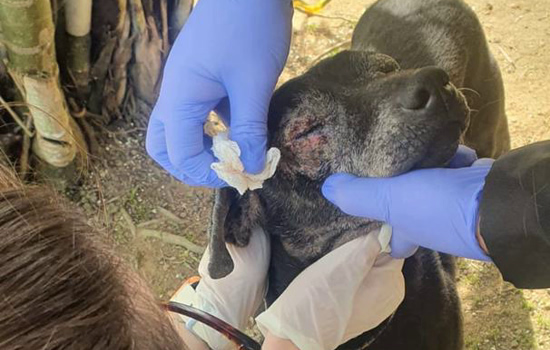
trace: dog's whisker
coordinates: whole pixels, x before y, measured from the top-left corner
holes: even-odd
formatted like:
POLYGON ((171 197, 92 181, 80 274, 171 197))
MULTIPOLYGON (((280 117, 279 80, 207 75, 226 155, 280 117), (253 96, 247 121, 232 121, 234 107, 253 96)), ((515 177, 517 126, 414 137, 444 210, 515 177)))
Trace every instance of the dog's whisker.
POLYGON ((478 96, 479 97, 481 97, 481 94, 477 91, 473 89, 469 88, 468 88, 462 87, 464 88, 458 88, 459 91, 462 92, 464 91, 471 92, 478 96))

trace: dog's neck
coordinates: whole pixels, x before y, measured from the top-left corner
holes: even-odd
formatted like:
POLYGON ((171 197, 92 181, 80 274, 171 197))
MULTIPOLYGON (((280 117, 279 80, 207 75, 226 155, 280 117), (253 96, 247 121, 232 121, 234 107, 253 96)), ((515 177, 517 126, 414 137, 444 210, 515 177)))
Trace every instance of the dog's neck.
POLYGON ((290 180, 277 176, 263 186, 262 197, 267 210, 265 216, 265 225, 271 236, 278 236, 286 251, 291 255, 303 261, 310 261, 315 260, 341 245, 353 239, 366 234, 380 227, 380 223, 367 219, 353 217, 344 213, 323 197, 321 193, 320 184, 297 179, 290 180))

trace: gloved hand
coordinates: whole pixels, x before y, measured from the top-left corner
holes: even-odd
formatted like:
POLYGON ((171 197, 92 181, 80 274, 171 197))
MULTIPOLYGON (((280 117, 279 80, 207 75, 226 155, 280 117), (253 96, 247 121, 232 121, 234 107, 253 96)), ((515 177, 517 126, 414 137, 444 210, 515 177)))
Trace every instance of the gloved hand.
MULTIPOLYGON (((201 278, 195 291, 182 289, 171 299, 179 302, 190 305, 213 315, 239 329, 243 330, 249 320, 259 308, 265 297, 267 282, 267 275, 270 258, 270 243, 269 238, 262 229, 257 228, 253 231, 249 244, 245 247, 237 247, 227 243, 227 248, 234 263, 234 270, 227 276, 220 279, 212 279, 208 273, 208 264, 210 259, 209 248, 204 254, 199 265, 199 273, 201 278)), ((234 345, 220 333, 201 323, 189 319, 186 326, 194 333, 208 344, 211 349, 224 350, 234 349, 234 345)))
POLYGON ((264 168, 267 140, 267 112, 271 95, 288 56, 291 34, 292 4, 291 0, 201 0, 194 9, 176 41, 167 61, 159 99, 151 116, 147 132, 146 147, 151 157, 175 177, 193 186, 221 187, 225 185, 209 167, 215 159, 210 151, 211 140, 204 136, 203 127, 209 112, 216 109, 231 127, 231 139, 237 142, 241 150, 241 159, 248 173, 258 173, 264 168))
POLYGON ((469 166, 475 159, 472 155, 472 150, 462 147, 451 164, 456 167, 466 166, 458 169, 428 169, 418 170, 390 178, 360 178, 346 174, 337 174, 328 178, 322 189, 324 196, 347 214, 383 221, 393 226, 393 233, 391 242, 392 256, 402 258, 410 256, 421 246, 437 251, 467 258, 489 261, 490 259, 480 247, 476 237, 479 204, 486 177, 493 163, 492 159, 479 159, 469 166))
POLYGON ((264 312, 256 318, 257 324, 264 335, 268 333, 282 339, 290 339, 300 350, 317 350, 324 349, 331 350, 343 343, 377 326, 394 312, 402 301, 404 296, 404 282, 402 271, 403 260, 392 259, 388 254, 381 253, 381 245, 378 232, 371 232, 336 249, 320 259, 297 276, 280 297, 264 312))

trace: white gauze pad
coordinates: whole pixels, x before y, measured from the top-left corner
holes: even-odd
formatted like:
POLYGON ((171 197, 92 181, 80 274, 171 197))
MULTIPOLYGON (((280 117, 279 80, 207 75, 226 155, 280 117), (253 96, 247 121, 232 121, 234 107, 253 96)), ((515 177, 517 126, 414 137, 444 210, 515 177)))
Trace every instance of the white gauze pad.
POLYGON ((244 171, 244 166, 240 159, 241 150, 236 142, 230 140, 228 136, 228 132, 219 132, 213 139, 213 145, 212 149, 214 156, 218 158, 219 162, 214 163, 210 166, 216 173, 220 179, 224 180, 228 185, 235 188, 242 195, 248 190, 253 190, 262 188, 264 181, 272 177, 280 160, 280 151, 276 148, 271 148, 267 153, 265 166, 262 172, 258 174, 249 174, 244 171))

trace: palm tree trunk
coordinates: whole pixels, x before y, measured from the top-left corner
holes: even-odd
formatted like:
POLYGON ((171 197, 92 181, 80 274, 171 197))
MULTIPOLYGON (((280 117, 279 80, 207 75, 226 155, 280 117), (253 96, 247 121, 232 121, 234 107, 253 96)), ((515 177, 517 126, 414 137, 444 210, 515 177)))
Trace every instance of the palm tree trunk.
POLYGON ((130 10, 132 18, 132 34, 136 36, 134 44, 134 64, 131 70, 132 82, 136 89, 137 96, 148 104, 151 105, 155 103, 158 93, 158 84, 161 72, 163 55, 163 41, 157 26, 155 19, 151 16, 147 17, 143 5, 142 0, 129 0, 130 10))
POLYGON ((63 167, 69 165, 74 159, 76 152, 76 148, 71 125, 71 118, 59 80, 59 69, 56 61, 54 36, 55 32, 52 15, 50 0, 0 0, 0 18, 8 59, 8 68, 24 98, 33 119, 36 131, 33 145, 33 149, 36 155, 47 163, 56 167, 63 167))

